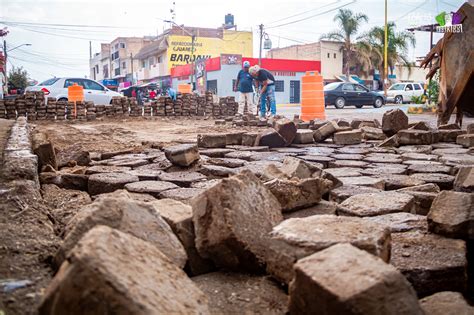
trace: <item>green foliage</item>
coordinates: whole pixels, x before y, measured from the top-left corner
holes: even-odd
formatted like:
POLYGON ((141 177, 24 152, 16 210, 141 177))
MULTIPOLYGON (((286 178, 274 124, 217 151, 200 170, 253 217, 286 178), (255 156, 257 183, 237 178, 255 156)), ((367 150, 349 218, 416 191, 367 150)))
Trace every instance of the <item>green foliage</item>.
POLYGON ((440 71, 438 70, 429 83, 427 89, 427 93, 430 103, 436 103, 438 102, 439 92, 439 83, 440 71))
POLYGON ((8 81, 11 86, 16 89, 25 89, 28 85, 28 74, 26 70, 25 69, 24 71, 22 67, 14 67, 9 71, 8 81))
MULTIPOLYGON (((387 51, 388 55, 387 61, 391 74, 398 63, 405 66, 410 70, 412 66, 408 59, 407 53, 410 46, 414 47, 416 43, 414 35, 410 32, 405 31, 399 32, 396 31, 396 24, 393 22, 389 22, 387 26, 388 30, 388 47, 387 51)), ((369 32, 360 37, 359 45, 364 54, 371 62, 373 66, 383 73, 384 63, 384 50, 385 44, 384 40, 385 36, 385 28, 376 26, 372 28, 369 32)))
POLYGON ((343 50, 344 56, 343 60, 344 64, 343 68, 346 75, 349 75, 349 68, 356 63, 355 60, 357 57, 357 46, 354 44, 357 33, 363 22, 368 23, 368 16, 360 12, 355 14, 349 9, 340 9, 333 20, 339 25, 339 29, 331 32, 322 36, 321 39, 326 39, 344 42, 344 46, 343 50))
POLYGON ((415 104, 424 104, 424 96, 422 95, 418 96, 412 96, 411 98, 411 102, 415 104))

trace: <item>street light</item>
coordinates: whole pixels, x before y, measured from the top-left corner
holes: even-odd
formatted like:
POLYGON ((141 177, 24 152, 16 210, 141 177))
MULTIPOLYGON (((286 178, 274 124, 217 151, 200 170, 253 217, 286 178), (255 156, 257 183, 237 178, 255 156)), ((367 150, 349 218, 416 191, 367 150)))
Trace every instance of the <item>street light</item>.
MULTIPOLYGON (((23 46, 30 46, 33 44, 26 43, 24 44, 22 44, 15 47, 6 51, 7 52, 13 51, 14 50, 23 46)), ((6 48, 6 45, 5 46, 6 48)))
POLYGON ((191 58, 192 62, 191 64, 192 68, 191 77, 191 84, 193 90, 194 88, 194 84, 193 86, 194 78, 194 58, 193 60, 194 54, 194 46, 196 37, 197 36, 188 31, 183 27, 179 25, 173 21, 169 20, 164 20, 164 22, 173 24, 183 30, 183 32, 184 32, 190 36, 191 36, 191 58))

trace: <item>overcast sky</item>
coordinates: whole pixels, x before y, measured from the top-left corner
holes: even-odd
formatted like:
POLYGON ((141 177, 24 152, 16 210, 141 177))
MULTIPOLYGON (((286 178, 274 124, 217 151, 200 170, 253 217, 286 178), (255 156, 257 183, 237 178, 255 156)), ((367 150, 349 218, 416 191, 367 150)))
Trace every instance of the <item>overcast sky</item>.
MULTIPOLYGON (((27 0, 0 0, 0 22, 11 22, 56 24, 58 25, 7 25, 0 23, 0 27, 8 26, 7 50, 28 42, 32 46, 18 48, 11 52, 8 67, 23 66, 34 80, 42 80, 55 76, 82 76, 89 75, 89 41, 92 41, 92 52, 98 52, 101 42, 109 42, 119 36, 134 36, 155 35, 163 31, 165 24, 162 19, 171 19, 172 0, 27 0)), ((218 27, 223 23, 225 14, 230 13, 234 14, 238 29, 254 31, 254 56, 258 56, 258 25, 263 23, 273 43, 273 48, 317 41, 322 34, 337 29, 337 25, 332 21, 336 11, 323 13, 341 6, 368 15, 369 21, 361 31, 367 30, 376 25, 383 25, 384 17, 384 0, 259 0, 207 0, 195 1, 176 0, 176 23, 202 27, 218 27)), ((438 12, 456 10, 465 0, 388 0, 389 20, 396 21, 399 30, 418 24, 431 24, 438 12)), ((429 48, 429 33, 416 33, 417 47, 409 52, 409 58, 413 59, 426 54, 429 48)), ((441 37, 435 34, 435 42, 441 37)))

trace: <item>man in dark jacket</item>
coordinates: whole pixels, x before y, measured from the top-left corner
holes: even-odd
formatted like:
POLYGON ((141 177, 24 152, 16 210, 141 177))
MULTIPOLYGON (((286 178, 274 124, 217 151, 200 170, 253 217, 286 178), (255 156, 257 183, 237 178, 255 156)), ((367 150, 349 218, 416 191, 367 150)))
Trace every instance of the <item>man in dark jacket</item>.
POLYGON ((262 118, 266 116, 266 107, 267 97, 270 104, 270 112, 271 116, 275 116, 276 114, 275 84, 274 76, 267 70, 262 68, 260 68, 257 64, 249 69, 250 73, 260 85, 260 115, 262 118))

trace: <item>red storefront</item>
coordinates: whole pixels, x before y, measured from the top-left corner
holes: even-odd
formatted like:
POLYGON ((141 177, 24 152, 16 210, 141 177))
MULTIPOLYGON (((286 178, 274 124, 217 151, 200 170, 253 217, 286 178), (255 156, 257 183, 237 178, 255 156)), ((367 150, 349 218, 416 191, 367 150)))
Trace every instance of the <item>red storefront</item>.
MULTIPOLYGON (((252 66, 258 64, 258 58, 252 58, 242 57, 239 55, 221 55, 220 57, 210 58, 197 64, 195 71, 195 81, 197 86, 204 85, 205 89, 214 91, 219 96, 238 96, 232 89, 234 81, 244 61, 249 61, 252 66)), ((273 73, 275 77, 276 97, 278 103, 300 103, 301 85, 300 80, 306 71, 321 71, 321 65, 320 61, 273 59, 262 58, 261 63, 261 67, 266 69, 273 73)), ((176 67, 171 69, 172 85, 176 88, 178 84, 189 83, 192 68, 190 64, 176 67)))

